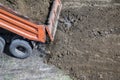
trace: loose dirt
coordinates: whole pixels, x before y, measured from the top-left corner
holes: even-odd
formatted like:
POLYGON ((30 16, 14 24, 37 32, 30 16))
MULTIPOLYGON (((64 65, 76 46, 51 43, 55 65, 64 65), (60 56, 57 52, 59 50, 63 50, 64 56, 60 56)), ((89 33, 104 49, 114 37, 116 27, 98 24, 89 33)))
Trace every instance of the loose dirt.
MULTIPOLYGON (((56 33, 56 37, 54 42, 48 45, 47 44, 47 48, 50 52, 50 54, 47 59, 47 63, 49 64, 53 64, 58 67, 64 71, 68 72, 74 80, 119 80, 120 78, 120 26, 120 5, 118 0, 66 0, 62 0, 63 2, 63 10, 62 10, 58 26, 58 29, 56 33)), ((1 0, 0 2, 12 8, 17 11, 21 12, 23 15, 28 16, 32 19, 36 21, 40 21, 40 23, 44 23, 48 14, 49 10, 48 12, 49 4, 52 2, 49 0, 16 0, 18 1, 10 0, 1 0)))
POLYGON ((49 48, 51 52, 51 56, 48 60, 48 63, 56 65, 57 67, 70 73, 71 77, 75 79, 76 80, 119 80, 120 78, 120 30, 120 6, 116 6, 110 3, 109 3, 105 5, 96 4, 92 4, 80 6, 81 5, 77 2, 75 6, 75 1, 71 1, 66 4, 72 4, 66 7, 64 5, 64 9, 62 11, 60 20, 58 30, 56 34, 56 38, 54 42, 51 44, 49 48), (78 6, 76 5, 79 4, 78 6))

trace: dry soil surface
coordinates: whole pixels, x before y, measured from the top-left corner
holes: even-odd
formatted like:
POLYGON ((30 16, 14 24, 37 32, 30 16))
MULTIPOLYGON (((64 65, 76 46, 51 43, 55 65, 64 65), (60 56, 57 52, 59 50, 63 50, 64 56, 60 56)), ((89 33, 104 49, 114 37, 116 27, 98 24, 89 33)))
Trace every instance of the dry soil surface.
POLYGON ((0 54, 0 80, 72 80, 66 73, 60 70, 53 65, 48 65, 43 62, 43 58, 40 58, 40 56, 39 51, 34 49, 33 54, 34 55, 30 55, 32 56, 28 58, 23 60, 17 59, 9 56, 3 53, 0 54))
POLYGON ((51 52, 51 56, 48 60, 48 63, 56 65, 57 67, 70 73, 71 77, 76 80, 119 80, 120 78, 120 6, 119 1, 115 0, 88 0, 64 0, 63 3, 63 8, 60 19, 59 24, 58 30, 56 34, 56 38, 54 42, 51 44, 49 48, 51 52))
MULTIPOLYGON (((0 80, 72 80, 66 73, 57 68, 53 65, 48 65, 44 63, 44 58, 41 58, 40 55, 41 52, 40 51, 35 49, 33 50, 33 54, 29 58, 22 60, 14 58, 11 56, 7 48, 9 47, 8 45, 5 49, 5 52, 9 54, 0 53, 0 80)), ((0 0, 1 3, 19 12, 25 16, 27 15, 29 18, 33 20, 41 23, 45 23, 45 21, 47 18, 48 12, 49 14, 49 9, 51 2, 50 0, 0 0)))
MULTIPOLYGON (((47 62, 56 66, 66 72, 70 74, 73 79, 74 80, 119 80, 120 78, 120 27, 120 1, 118 0, 62 0, 63 4, 63 8, 61 14, 61 16, 59 22, 59 26, 56 35, 55 41, 49 45, 47 45, 47 47, 50 52, 50 54, 48 58, 47 57, 47 62)), ((14 3, 16 6, 16 3, 15 4, 13 0, 6 0, 8 1, 13 1, 9 4, 14 4, 10 7, 12 7, 16 10, 22 12, 22 14, 27 15, 31 18, 36 21, 36 20, 42 22, 44 17, 46 14, 44 16, 44 11, 45 10, 41 7, 36 8, 34 4, 38 4, 37 1, 45 4, 46 2, 49 5, 48 3, 51 3, 47 0, 36 0, 32 1, 31 5, 27 2, 21 3, 21 1, 27 1, 25 0, 20 0, 14 1, 18 3, 19 3, 19 7, 15 8, 14 3), (40 15, 37 11, 41 10, 41 8, 42 8, 43 12, 42 11, 43 16, 40 15), (32 4, 33 8, 29 6, 31 6, 32 4), (24 7, 22 8, 20 10, 20 7, 24 7), (26 3, 25 4, 25 5, 22 4, 26 3)), ((0 69, 4 69, 5 65, 7 65, 8 64, 4 64, 4 66, 0 69)), ((28 73, 33 71, 35 70, 28 70, 28 73)), ((1 0, 1 2, 4 2, 5 0, 1 0)), ((32 60, 31 62, 34 62, 34 58, 32 60)), ((7 79, 8 75, 4 77, 7 79)), ((28 64, 29 67, 32 64, 28 64)), ((46 12, 48 10, 49 9, 47 8, 46 12)), ((6 60, 7 59, 5 58, 4 62, 6 60)), ((41 5, 39 6, 43 6, 45 5, 41 5)), ((8 57, 7 61, 9 61, 8 57)))

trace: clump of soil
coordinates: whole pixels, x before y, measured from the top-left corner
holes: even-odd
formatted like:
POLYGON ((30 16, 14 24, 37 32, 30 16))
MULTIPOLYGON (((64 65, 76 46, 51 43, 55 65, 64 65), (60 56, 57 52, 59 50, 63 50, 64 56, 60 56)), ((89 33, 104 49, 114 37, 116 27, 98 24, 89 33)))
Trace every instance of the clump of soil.
POLYGON ((1 0, 0 3, 1 3, 8 7, 12 8, 12 9, 17 11, 22 14, 22 15, 27 16, 34 21, 40 24, 41 22, 42 24, 46 22, 50 8, 50 4, 52 3, 52 0, 1 0))
POLYGON ((56 38, 54 42, 50 46, 49 48, 51 52, 51 58, 48 59, 48 63, 56 65, 58 67, 63 70, 68 71, 73 78, 79 80, 115 80, 119 79, 120 76, 118 76, 120 71, 120 50, 120 45, 119 47, 120 41, 120 6, 102 7, 88 6, 84 6, 80 8, 71 8, 62 10, 62 12, 59 25, 58 30, 56 34, 56 38))

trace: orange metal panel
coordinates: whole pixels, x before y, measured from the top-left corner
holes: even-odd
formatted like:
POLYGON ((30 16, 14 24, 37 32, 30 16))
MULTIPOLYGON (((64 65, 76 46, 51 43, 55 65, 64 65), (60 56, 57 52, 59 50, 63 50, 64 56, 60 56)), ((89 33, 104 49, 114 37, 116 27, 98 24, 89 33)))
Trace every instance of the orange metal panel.
POLYGON ((37 25, 24 19, 14 15, 14 14, 8 12, 0 8, 0 13, 5 14, 7 16, 11 17, 11 18, 21 22, 23 23, 34 27, 37 28, 36 26, 37 25))
POLYGON ((55 0, 53 3, 53 5, 48 19, 48 26, 47 24, 46 29, 48 33, 51 40, 52 42, 54 39, 54 38, 57 28, 58 21, 61 10, 62 6, 61 0, 55 0))
POLYGON ((34 28, 28 25, 22 23, 13 19, 14 18, 11 18, 8 16, 1 14, 0 15, 1 19, 5 21, 20 27, 24 29, 32 32, 37 34, 37 28, 34 28))
POLYGON ((0 27, 1 27, 12 32, 21 36, 30 40, 39 41, 44 43, 46 40, 46 29, 48 33, 51 40, 52 42, 54 39, 54 38, 58 22, 60 12, 62 7, 61 0, 54 0, 53 4, 48 20, 48 25, 38 25, 22 18, 18 15, 20 14, 18 14, 12 10, 7 8, 0 4, 0 27))
POLYGON ((13 15, 15 14, 10 13, 5 10, 4 11, 1 7, 0 10, 0 27, 1 27, 12 32, 21 36, 30 40, 39 41, 44 43, 46 41, 45 37, 46 39, 46 35, 45 26, 43 25, 38 25, 24 19, 20 17, 13 15))
POLYGON ((20 35, 26 38, 29 38, 31 40, 37 40, 37 35, 35 34, 33 34, 29 32, 26 30, 22 29, 19 27, 9 23, 5 21, 0 19, 0 27, 1 27, 7 30, 12 31, 12 32, 20 35))
POLYGON ((38 24, 38 31, 39 29, 38 33, 39 35, 38 36, 39 40, 43 41, 41 42, 46 42, 46 36, 45 31, 46 33, 44 25, 40 25, 40 27, 38 24))

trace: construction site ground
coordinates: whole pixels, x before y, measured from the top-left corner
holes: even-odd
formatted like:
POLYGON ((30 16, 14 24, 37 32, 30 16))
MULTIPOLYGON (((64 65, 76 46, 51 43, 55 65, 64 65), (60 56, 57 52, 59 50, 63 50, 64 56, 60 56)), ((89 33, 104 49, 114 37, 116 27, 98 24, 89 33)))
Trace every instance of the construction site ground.
MULTIPOLYGON (((56 31, 55 41, 50 44, 45 45, 47 50, 46 51, 50 54, 43 59, 44 58, 41 59, 39 55, 39 51, 35 50, 33 52, 32 56, 27 59, 23 60, 21 60, 14 58, 2 53, 0 56, 0 80, 53 80, 104 80, 119 80, 120 78, 120 1, 118 0, 62 0, 63 6, 59 21, 57 32, 56 31), (44 61, 45 63, 42 62, 44 61)), ((31 9, 36 11, 32 13, 28 13, 34 15, 36 22, 36 20, 41 22, 39 23, 45 23, 41 21, 40 20, 36 14, 35 16, 34 13, 38 13, 40 12, 37 12, 39 8, 31 9)), ((21 12, 18 8, 18 11, 21 13, 26 15, 27 11, 23 7, 21 12)), ((38 0, 39 1, 43 1, 39 4, 47 3, 46 2, 50 4, 51 3, 47 0, 38 0)), ((34 0, 34 4, 38 4, 37 0, 34 0)), ((25 0, 19 0, 18 4, 25 0)), ((44 13, 43 15, 43 19, 45 20, 47 16, 44 17, 44 13)), ((0 2, 4 3, 5 0, 1 0, 0 2)), ((41 18, 42 14, 38 16, 41 18)), ((42 8, 44 12, 44 10, 46 9, 42 8)), ((30 0, 27 2, 32 1, 32 0, 30 0)))

